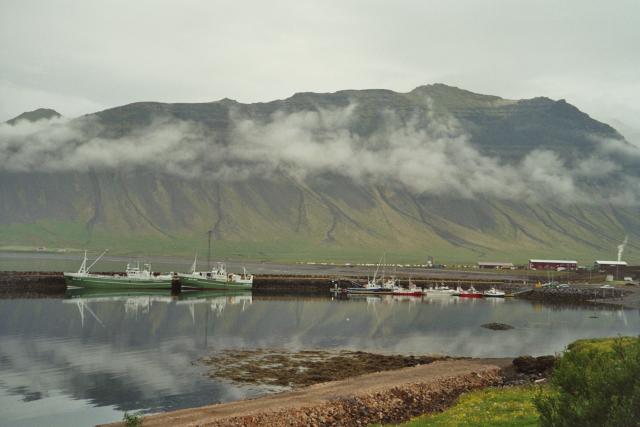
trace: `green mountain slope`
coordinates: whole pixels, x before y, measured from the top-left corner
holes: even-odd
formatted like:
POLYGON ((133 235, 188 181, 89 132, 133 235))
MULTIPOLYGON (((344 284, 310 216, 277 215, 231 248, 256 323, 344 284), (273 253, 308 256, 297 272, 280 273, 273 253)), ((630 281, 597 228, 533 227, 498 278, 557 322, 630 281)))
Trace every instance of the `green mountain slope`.
MULTIPOLYGON (((206 230, 213 229, 217 256, 260 259, 372 261, 384 250, 390 260, 423 261, 428 254, 444 262, 484 259, 521 261, 535 257, 565 257, 584 261, 614 257, 617 246, 627 234, 629 238, 625 259, 640 259, 640 211, 634 203, 591 203, 495 197, 481 194, 468 197, 449 191, 420 191, 385 180, 357 180, 332 169, 298 178, 280 167, 267 175, 227 180, 206 176, 188 177, 147 166, 51 171, 0 171, 0 247, 59 247, 99 249, 106 247, 120 253, 190 255, 206 246, 206 230)), ((397 122, 412 122, 420 130, 439 118, 455 120, 479 155, 496 160, 496 165, 516 165, 535 150, 550 150, 570 167, 598 152, 598 139, 626 142, 616 130, 595 120, 568 103, 542 98, 515 101, 474 93, 439 84, 419 87, 406 94, 383 90, 342 91, 330 94, 300 93, 289 98, 268 103, 242 104, 231 100, 194 104, 136 103, 95 113, 71 122, 94 124, 98 137, 109 143, 153 125, 158 118, 177 120, 196 125, 202 132, 215 134, 218 147, 232 144, 237 118, 268 125, 276 114, 354 108, 345 132, 352 138, 370 145, 391 113, 397 122)), ((611 177, 604 179, 585 177, 579 184, 595 195, 603 195, 621 186, 611 177)), ((620 171, 626 178, 638 176, 637 163, 620 158, 620 171)), ((184 140, 185 151, 193 141, 184 140)))

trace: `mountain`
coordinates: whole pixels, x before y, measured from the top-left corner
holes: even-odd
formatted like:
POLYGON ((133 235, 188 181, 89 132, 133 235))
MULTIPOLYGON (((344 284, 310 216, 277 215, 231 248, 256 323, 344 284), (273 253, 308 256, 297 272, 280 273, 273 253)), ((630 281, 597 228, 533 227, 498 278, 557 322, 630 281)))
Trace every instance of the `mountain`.
POLYGON ((15 125, 19 120, 25 120, 29 122, 33 122, 44 119, 58 118, 62 115, 52 109, 42 108, 31 111, 22 113, 14 118, 7 121, 6 123, 11 125, 15 125))
MULTIPOLYGON (((638 189, 638 163, 635 151, 613 127, 593 119, 566 101, 541 98, 510 100, 438 84, 419 87, 405 94, 386 90, 346 90, 333 93, 298 93, 287 99, 246 105, 229 99, 206 103, 173 103, 141 102, 105 110, 69 121, 73 137, 51 153, 41 138, 46 128, 29 140, 15 141, 16 147, 39 146, 39 158, 0 152, 12 160, 0 172, 0 246, 4 248, 29 247, 108 248, 118 253, 191 255, 206 252, 206 232, 213 229, 214 253, 221 257, 262 259, 372 261, 385 251, 389 260, 417 262, 430 255, 443 262, 472 262, 479 259, 521 262, 529 258, 572 258, 584 262, 613 257, 625 235, 630 236, 625 259, 640 256, 640 212, 634 198, 638 189)), ((60 127, 51 129, 50 135, 60 135, 60 127)))

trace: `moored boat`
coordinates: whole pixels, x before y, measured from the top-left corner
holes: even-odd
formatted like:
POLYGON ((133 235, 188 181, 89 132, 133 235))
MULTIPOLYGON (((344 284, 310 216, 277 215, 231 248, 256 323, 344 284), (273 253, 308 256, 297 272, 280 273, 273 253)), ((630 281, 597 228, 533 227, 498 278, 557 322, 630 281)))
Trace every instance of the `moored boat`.
POLYGON ((499 298, 504 298, 505 296, 505 292, 498 290, 494 287, 493 287, 488 290, 482 293, 484 297, 499 298))
POLYGON ((374 273, 373 279, 368 279, 366 284, 364 286, 350 287, 346 289, 347 294, 373 294, 377 295, 390 294, 393 292, 393 286, 395 282, 391 285, 391 288, 386 288, 382 283, 378 284, 377 274, 379 270, 380 265, 382 261, 382 256, 374 273))
POLYGON ((423 294, 430 297, 435 296, 452 296, 456 294, 456 290, 452 289, 447 286, 443 284, 440 286, 430 287, 427 289, 423 289, 423 294))
POLYGON ((246 269, 243 266, 243 273, 241 274, 232 273, 228 275, 228 280, 233 284, 244 285, 250 288, 252 287, 254 275, 247 273, 246 269))
POLYGON ((224 290, 235 289, 251 289, 253 282, 253 275, 249 274, 244 270, 243 274, 228 274, 224 263, 217 263, 216 267, 209 271, 197 271, 197 254, 190 273, 179 273, 178 276, 181 283, 184 287, 198 289, 224 290))
POLYGON ((90 269, 107 253, 106 249, 91 265, 87 267, 87 252, 85 251, 83 261, 78 271, 74 273, 70 272, 64 272, 65 283, 69 286, 85 288, 106 289, 170 289, 172 284, 173 274, 158 274, 151 272, 151 264, 143 264, 142 269, 138 263, 137 265, 127 264, 125 274, 96 274, 90 273, 90 269))
POLYGON ((374 280, 368 280, 364 286, 354 287, 350 287, 345 290, 349 294, 374 294, 379 295, 388 294, 392 293, 392 290, 389 290, 378 284, 374 276, 374 280))
POLYGON ((457 288, 461 290, 457 291, 456 292, 457 296, 465 298, 482 298, 482 293, 478 291, 472 286, 468 289, 464 290, 460 288, 457 288))
POLYGON ((422 296, 423 292, 422 289, 418 288, 415 284, 410 281, 408 287, 404 288, 400 286, 394 286, 393 291, 393 295, 410 296, 422 296))

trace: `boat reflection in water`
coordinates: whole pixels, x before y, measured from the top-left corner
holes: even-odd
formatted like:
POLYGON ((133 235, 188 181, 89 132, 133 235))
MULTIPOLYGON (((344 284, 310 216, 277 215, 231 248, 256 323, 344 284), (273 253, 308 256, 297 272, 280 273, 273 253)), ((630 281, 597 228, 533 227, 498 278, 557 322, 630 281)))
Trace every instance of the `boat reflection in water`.
POLYGON ((440 296, 429 296, 428 294, 421 296, 384 294, 378 295, 352 294, 337 294, 332 297, 332 300, 338 300, 358 302, 359 301, 366 301, 368 305, 377 303, 388 304, 400 303, 405 304, 429 304, 438 306, 461 305, 485 304, 494 305, 499 305, 505 303, 505 298, 488 298, 484 299, 470 298, 457 298, 451 297, 443 298, 440 296))
POLYGON ((89 305, 92 303, 104 303, 123 302, 126 316, 136 317, 140 314, 148 314, 153 303, 169 303, 173 302, 174 298, 169 291, 163 290, 146 290, 142 289, 136 290, 117 290, 81 288, 68 288, 65 294, 64 304, 75 304, 78 308, 81 318, 81 324, 84 328, 84 321, 87 313, 93 317, 97 322, 104 326, 103 322, 89 305))
POLYGON ((180 299, 175 303, 180 306, 186 306, 189 308, 193 322, 195 323, 195 306, 205 304, 210 307, 212 312, 218 316, 222 315, 227 305, 237 305, 241 304, 241 311, 245 310, 247 306, 253 303, 251 291, 188 291, 180 294, 180 299))
POLYGON ((149 313, 153 304, 170 304, 174 303, 178 306, 184 306, 188 308, 195 324, 195 305, 207 304, 215 314, 221 315, 227 305, 242 305, 241 311, 245 310, 246 306, 252 304, 252 291, 190 291, 184 292, 179 295, 172 295, 168 290, 116 290, 71 288, 66 291, 63 303, 76 305, 80 313, 82 326, 87 315, 91 316, 99 323, 104 326, 104 324, 89 304, 109 303, 120 302, 124 304, 125 315, 133 317, 149 313))

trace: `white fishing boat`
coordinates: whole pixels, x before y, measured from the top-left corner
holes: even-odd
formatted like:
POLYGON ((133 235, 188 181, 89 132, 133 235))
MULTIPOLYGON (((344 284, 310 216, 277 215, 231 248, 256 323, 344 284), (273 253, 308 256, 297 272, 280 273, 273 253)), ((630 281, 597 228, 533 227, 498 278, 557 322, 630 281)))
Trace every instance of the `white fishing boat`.
POLYGON ((498 298, 504 298, 505 296, 505 292, 498 290, 494 287, 492 287, 488 290, 483 292, 483 296, 485 297, 498 298))
POLYGON ((254 276, 246 271, 246 268, 243 267, 243 274, 238 274, 232 273, 228 275, 228 279, 232 284, 243 285, 248 287, 252 287, 254 276))
POLYGON ((450 288, 442 283, 440 286, 436 285, 435 287, 431 287, 424 289, 423 290, 423 294, 424 294, 430 297, 435 296, 452 296, 456 292, 455 290, 450 288))
POLYGON ((385 280, 383 278, 382 281, 382 287, 387 290, 389 291, 393 291, 395 289, 399 288, 397 285, 397 280, 394 278, 389 278, 385 280))

